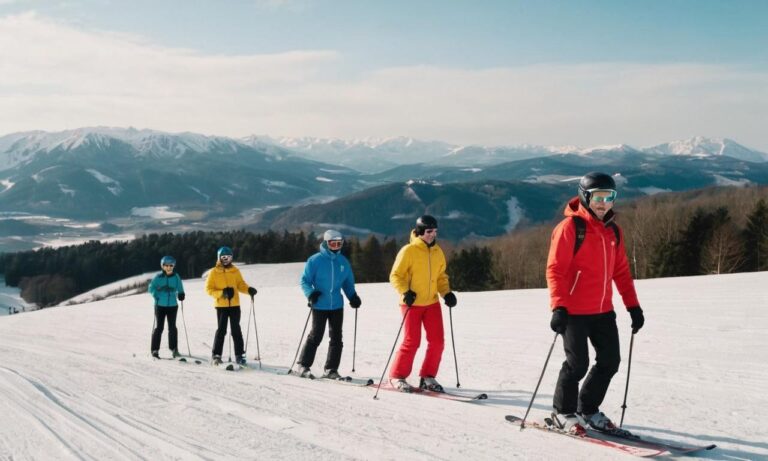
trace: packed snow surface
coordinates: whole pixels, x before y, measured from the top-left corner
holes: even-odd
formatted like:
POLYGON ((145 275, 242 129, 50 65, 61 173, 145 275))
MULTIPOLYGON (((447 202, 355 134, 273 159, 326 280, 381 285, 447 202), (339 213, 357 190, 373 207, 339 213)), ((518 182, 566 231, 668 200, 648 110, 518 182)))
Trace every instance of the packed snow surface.
MULTIPOLYGON (((374 389, 301 379, 257 369, 228 372, 208 365, 150 360, 148 348, 153 321, 151 297, 144 294, 47 309, 0 318, 0 460, 207 459, 300 459, 493 460, 634 459, 614 450, 532 430, 521 431, 504 421, 504 414, 524 415, 554 336, 549 327, 548 292, 538 289, 457 294, 459 305, 451 310, 461 390, 468 393, 486 392, 490 398, 483 403, 467 403, 382 391, 374 401, 374 389)), ((706 459, 737 460, 768 459, 768 426, 764 422, 768 399, 768 290, 768 272, 645 280, 636 283, 647 322, 635 339, 624 427, 645 436, 682 443, 716 443, 719 448, 693 456, 706 459)), ((290 368, 309 311, 297 283, 303 264, 242 266, 245 281, 258 288, 254 309, 263 366, 290 368)), ((364 303, 358 312, 354 373, 352 369, 355 311, 345 307, 345 345, 340 373, 379 380, 401 323, 396 294, 388 284, 360 284, 357 289, 364 303)), ((216 319, 202 279, 185 280, 187 299, 178 320, 180 350, 187 352, 186 328, 192 355, 208 358, 216 319)), ((626 376, 630 328, 630 316, 619 306, 618 315, 623 361, 601 410, 619 420, 626 376)), ((553 388, 564 352, 558 339, 531 414, 539 418, 550 411, 553 388)), ((446 347, 438 380, 450 390, 457 385, 448 308, 444 308, 446 347)), ((248 358, 253 365, 256 350, 250 302, 245 295, 241 325, 249 337, 248 358)), ((313 371, 322 373, 328 339, 320 347, 313 371)), ((416 385, 423 344, 410 379, 416 385)))

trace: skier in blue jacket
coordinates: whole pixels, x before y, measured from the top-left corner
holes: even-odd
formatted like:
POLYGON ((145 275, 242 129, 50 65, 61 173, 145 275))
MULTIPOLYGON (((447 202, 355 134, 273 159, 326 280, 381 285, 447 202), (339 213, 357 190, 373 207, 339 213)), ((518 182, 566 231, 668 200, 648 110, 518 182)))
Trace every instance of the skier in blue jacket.
POLYGON ((344 302, 341 292, 343 289, 351 307, 356 309, 360 307, 361 301, 355 290, 354 276, 349 261, 340 251, 344 241, 342 234, 334 230, 327 230, 324 235, 319 251, 308 259, 300 281, 303 292, 308 301, 308 305, 312 310, 312 327, 298 361, 300 377, 312 378, 310 369, 314 361, 317 348, 323 339, 326 322, 329 326, 330 343, 323 378, 339 379, 338 367, 340 362, 343 345, 342 340, 343 312, 344 302))
POLYGON ((177 335, 176 320, 178 309, 177 301, 184 301, 185 295, 182 280, 178 274, 174 272, 176 261, 172 256, 164 256, 161 260, 162 271, 153 278, 149 285, 148 291, 153 296, 155 309, 155 327, 152 334, 151 343, 151 352, 153 357, 159 358, 159 349, 165 322, 167 318, 169 347, 174 358, 180 356, 177 345, 177 335))

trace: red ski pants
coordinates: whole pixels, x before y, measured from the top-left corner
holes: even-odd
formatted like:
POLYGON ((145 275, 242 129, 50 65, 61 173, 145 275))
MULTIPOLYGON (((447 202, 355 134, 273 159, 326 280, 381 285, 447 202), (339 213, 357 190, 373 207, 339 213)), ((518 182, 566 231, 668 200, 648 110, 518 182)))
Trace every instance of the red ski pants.
POLYGON ((444 348, 444 333, 442 313, 439 302, 428 306, 412 306, 409 311, 407 305, 401 305, 401 312, 406 316, 403 327, 404 331, 403 340, 398 350, 391 368, 389 376, 394 379, 407 378, 411 373, 415 356, 420 345, 422 324, 426 333, 427 349, 419 374, 420 377, 436 377, 444 348))

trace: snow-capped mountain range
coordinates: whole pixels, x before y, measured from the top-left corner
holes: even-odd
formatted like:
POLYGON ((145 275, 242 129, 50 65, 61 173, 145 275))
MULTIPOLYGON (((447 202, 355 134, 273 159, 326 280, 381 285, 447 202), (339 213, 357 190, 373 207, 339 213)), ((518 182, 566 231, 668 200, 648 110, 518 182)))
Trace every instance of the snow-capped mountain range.
MULTIPOLYGON (((33 131, 0 136, 0 252, 9 238, 15 246, 27 236, 41 233, 39 216, 76 220, 95 220, 116 233, 162 229, 177 231, 193 229, 249 228, 255 230, 313 230, 330 224, 361 234, 399 235, 424 210, 452 219, 455 235, 442 235, 460 240, 481 221, 484 235, 495 235, 509 231, 522 220, 533 223, 549 218, 573 192, 573 181, 589 170, 609 171, 622 181, 622 197, 631 197, 719 185, 768 184, 768 156, 727 139, 694 138, 641 149, 626 145, 599 146, 590 148, 534 146, 458 146, 436 141, 421 141, 408 138, 351 141, 253 136, 239 139, 190 133, 171 133, 149 130, 97 127, 54 132, 33 131)), ((63 232, 58 225, 49 232, 63 232)))
POLYGON ((696 137, 643 148, 637 148, 624 144, 587 147, 569 146, 548 146, 524 144, 517 146, 489 146, 473 145, 461 146, 438 141, 423 141, 405 137, 378 139, 346 140, 330 138, 273 138, 266 136, 251 136, 243 140, 252 145, 273 145, 285 148, 311 159, 347 166, 368 173, 377 173, 398 165, 430 162, 443 166, 474 167, 558 154, 588 155, 606 152, 645 153, 664 155, 713 156, 723 155, 751 162, 768 162, 768 154, 747 148, 727 138, 716 138, 696 137))

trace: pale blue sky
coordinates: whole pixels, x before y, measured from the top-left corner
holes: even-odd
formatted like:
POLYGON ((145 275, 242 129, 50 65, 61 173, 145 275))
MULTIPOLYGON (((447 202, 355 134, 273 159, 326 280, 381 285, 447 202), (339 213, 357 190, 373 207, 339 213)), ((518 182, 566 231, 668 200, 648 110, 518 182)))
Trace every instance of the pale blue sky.
POLYGON ((0 0, 0 46, 9 45, 16 51, 0 69, 11 69, 4 78, 0 71, 0 103, 17 109, 17 118, 0 116, 0 134, 21 129, 63 129, 79 124, 122 125, 226 135, 268 134, 277 136, 380 137, 401 135, 463 143, 498 144, 600 144, 627 143, 642 146, 696 135, 730 137, 753 148, 768 150, 762 122, 768 118, 768 31, 768 1, 659 0, 655 1, 341 1, 317 0, 185 1, 66 1, 0 0), (56 105, 52 113, 40 118, 40 109, 56 105), (216 120, 205 120, 213 112, 216 120))

